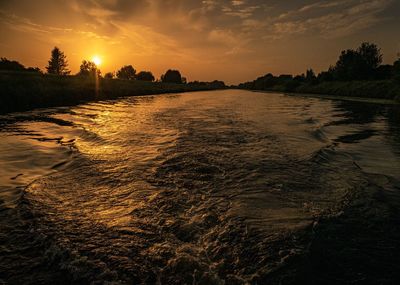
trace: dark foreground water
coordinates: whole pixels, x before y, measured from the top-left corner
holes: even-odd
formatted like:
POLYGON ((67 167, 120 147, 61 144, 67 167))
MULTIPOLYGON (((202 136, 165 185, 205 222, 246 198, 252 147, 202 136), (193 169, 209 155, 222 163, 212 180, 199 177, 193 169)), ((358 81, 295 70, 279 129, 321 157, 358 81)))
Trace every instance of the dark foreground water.
POLYGON ((219 91, 129 98, 65 108, 51 109, 1 116, 0 132, 0 284, 80 284, 238 284, 394 284, 400 277, 400 111, 398 106, 391 106, 229 90, 219 91))

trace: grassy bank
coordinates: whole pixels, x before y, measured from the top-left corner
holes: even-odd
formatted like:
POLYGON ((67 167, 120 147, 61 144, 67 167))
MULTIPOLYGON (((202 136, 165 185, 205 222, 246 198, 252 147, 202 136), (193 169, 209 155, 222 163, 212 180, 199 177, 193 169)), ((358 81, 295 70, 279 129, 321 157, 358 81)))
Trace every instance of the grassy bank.
POLYGON ((386 80, 382 81, 364 81, 334 82, 323 82, 316 85, 302 85, 296 88, 295 92, 301 93, 322 94, 346 97, 371 98, 396 100, 400 101, 400 85, 390 80, 386 80))
POLYGON ((206 86, 152 82, 134 81, 111 79, 84 77, 70 76, 62 77, 25 72, 0 72, 0 113, 30 110, 35 108, 74 105, 84 102, 111 99, 126 96, 149 95, 156 94, 208 90, 213 88, 206 86))
MULTIPOLYGON (((383 80, 379 81, 335 81, 323 82, 316 84, 293 84, 293 81, 286 84, 275 85, 268 88, 261 88, 261 90, 307 94, 317 94, 323 96, 333 96, 345 98, 367 98, 389 100, 395 100, 400 102, 400 83, 390 80, 383 80)), ((245 88, 247 89, 256 90, 254 89, 260 90, 260 88, 245 88)))

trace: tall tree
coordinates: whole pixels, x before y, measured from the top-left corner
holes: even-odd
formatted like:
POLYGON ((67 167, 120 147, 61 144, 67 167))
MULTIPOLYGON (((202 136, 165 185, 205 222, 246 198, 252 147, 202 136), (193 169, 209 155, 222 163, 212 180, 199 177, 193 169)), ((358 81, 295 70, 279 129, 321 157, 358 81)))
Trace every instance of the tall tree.
POLYGON ((365 67, 366 69, 365 63, 360 55, 357 51, 350 49, 342 52, 334 68, 335 79, 342 80, 357 80, 364 79, 365 75, 365 67))
POLYGON ((132 65, 125 65, 127 66, 123 66, 120 70, 118 70, 116 74, 117 78, 122 79, 130 80, 134 80, 135 79, 136 71, 133 67, 132 65))
POLYGON ((68 70, 68 63, 65 55, 58 47, 54 47, 54 48, 51 53, 51 57, 46 68, 48 74, 62 75, 66 75, 70 74, 70 70, 68 70))
POLYGON ((358 80, 373 79, 376 75, 378 67, 382 64, 382 55, 380 50, 375 44, 364 42, 360 46, 357 50, 350 49, 342 52, 338 60, 334 69, 334 78, 341 80, 358 80))
POLYGON ((381 51, 381 50, 376 44, 365 42, 363 42, 357 50, 357 51, 365 62, 367 68, 371 69, 369 70, 374 70, 378 68, 382 62, 383 58, 381 51))
POLYGON ((314 69, 309 68, 311 69, 307 69, 306 72, 305 78, 307 82, 311 83, 315 81, 316 80, 316 76, 313 70, 314 69))
POLYGON ((101 75, 101 71, 99 70, 94 62, 86 60, 83 60, 81 65, 80 66, 80 70, 78 74, 78 75, 83 76, 99 76, 101 75))

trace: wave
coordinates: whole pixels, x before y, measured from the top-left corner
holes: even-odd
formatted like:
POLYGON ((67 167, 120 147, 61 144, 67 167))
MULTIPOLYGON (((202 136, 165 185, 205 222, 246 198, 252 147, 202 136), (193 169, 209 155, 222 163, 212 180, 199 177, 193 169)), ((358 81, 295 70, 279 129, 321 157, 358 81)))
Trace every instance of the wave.
MULTIPOLYGON (((198 284, 232 284, 361 283, 370 282, 387 283, 398 278, 399 234, 398 223, 399 184, 395 177, 368 173, 349 150, 349 145, 355 147, 382 134, 379 129, 330 123, 333 119, 343 121, 335 107, 323 102, 279 96, 269 99, 253 93, 255 102, 220 92, 218 101, 212 94, 189 96, 154 97, 149 99, 85 105, 51 113, 57 120, 45 119, 39 122, 26 121, 12 132, 20 132, 51 158, 43 173, 21 191, 14 207, 1 210, 0 233, 2 252, 0 259, 0 279, 10 283, 69 284, 73 283, 198 284), (373 132, 358 133, 360 129, 373 129, 373 132)), ((11 175, 17 181, 26 174, 18 171, 11 175)))

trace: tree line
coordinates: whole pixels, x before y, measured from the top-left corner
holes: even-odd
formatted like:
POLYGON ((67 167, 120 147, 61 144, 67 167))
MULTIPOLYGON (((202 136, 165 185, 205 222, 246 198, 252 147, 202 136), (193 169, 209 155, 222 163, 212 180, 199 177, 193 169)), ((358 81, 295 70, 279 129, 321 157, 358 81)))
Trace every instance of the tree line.
MULTIPOLYGON (((131 65, 125 65, 115 72, 109 72, 104 74, 104 79, 113 79, 115 78, 123 80, 135 80, 152 82, 157 81, 151 71, 143 71, 137 72, 135 68, 131 65)), ((51 56, 46 67, 46 74, 57 76, 69 76, 71 73, 68 66, 68 62, 65 54, 58 47, 54 47, 51 52, 51 56)), ((186 78, 181 75, 180 71, 172 69, 168 69, 161 77, 159 81, 167 83, 186 84, 196 84, 219 88, 226 88, 225 84, 221 81, 203 82, 193 81, 195 82, 187 82, 186 78)), ((80 66, 79 71, 75 76, 90 77, 103 77, 99 68, 93 61, 87 60, 83 60, 80 66)), ((38 68, 31 68, 33 67, 26 68, 21 64, 16 61, 11 61, 5 58, 1 58, 0 63, 0 70, 33 72, 42 73, 42 71, 38 68)))
POLYGON ((239 84, 238 88, 264 90, 273 89, 278 86, 282 87, 285 91, 291 91, 302 85, 316 85, 323 82, 346 81, 363 81, 386 80, 392 80, 400 83, 400 58, 396 60, 393 64, 382 64, 383 59, 383 55, 380 48, 376 44, 364 42, 355 50, 349 49, 342 51, 335 65, 329 67, 328 71, 322 71, 317 76, 312 69, 308 69, 305 74, 298 75, 294 76, 289 74, 285 74, 277 76, 269 73, 250 82, 239 84))

